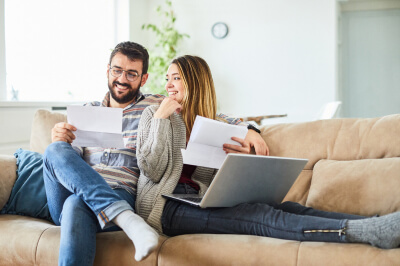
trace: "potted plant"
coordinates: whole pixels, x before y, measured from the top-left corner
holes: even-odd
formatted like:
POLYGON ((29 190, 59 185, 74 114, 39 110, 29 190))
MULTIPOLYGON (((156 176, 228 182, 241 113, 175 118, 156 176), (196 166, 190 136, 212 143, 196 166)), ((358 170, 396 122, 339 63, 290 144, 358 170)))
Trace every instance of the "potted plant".
POLYGON ((144 91, 156 94, 162 94, 166 95, 165 88, 165 74, 172 59, 176 57, 179 50, 179 45, 184 38, 189 38, 189 35, 180 33, 175 27, 176 16, 173 10, 171 1, 165 0, 166 10, 160 5, 156 9, 158 15, 161 19, 160 25, 152 24, 142 24, 142 30, 149 30, 155 33, 156 39, 154 48, 149 50, 150 57, 149 64, 149 73, 151 73, 151 77, 146 84, 144 91))

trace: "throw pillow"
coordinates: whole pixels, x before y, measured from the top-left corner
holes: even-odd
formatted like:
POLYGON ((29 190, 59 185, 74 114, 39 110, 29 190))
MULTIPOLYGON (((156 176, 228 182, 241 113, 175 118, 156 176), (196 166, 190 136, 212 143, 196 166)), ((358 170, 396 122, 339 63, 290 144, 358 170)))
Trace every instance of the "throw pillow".
POLYGON ((48 220, 52 221, 48 208, 43 176, 43 162, 42 155, 36 152, 20 149, 18 149, 14 155, 17 160, 17 179, 12 189, 9 200, 0 212, 2 214, 13 214, 29 216, 48 220))
POLYGON ((382 159, 368 159, 347 161, 321 160, 315 165, 308 197, 306 205, 321 210, 347 213, 367 216, 382 215, 398 211, 400 211, 400 201, 398 189, 400 186, 400 158, 384 158, 382 159))

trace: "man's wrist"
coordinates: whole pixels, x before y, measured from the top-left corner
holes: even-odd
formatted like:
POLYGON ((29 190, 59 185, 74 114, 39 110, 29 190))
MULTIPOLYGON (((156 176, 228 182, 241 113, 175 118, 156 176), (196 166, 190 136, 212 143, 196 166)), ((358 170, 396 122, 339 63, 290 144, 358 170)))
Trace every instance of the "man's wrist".
POLYGON ((260 129, 259 129, 251 124, 248 124, 247 128, 250 130, 253 130, 260 134, 261 133, 260 129))

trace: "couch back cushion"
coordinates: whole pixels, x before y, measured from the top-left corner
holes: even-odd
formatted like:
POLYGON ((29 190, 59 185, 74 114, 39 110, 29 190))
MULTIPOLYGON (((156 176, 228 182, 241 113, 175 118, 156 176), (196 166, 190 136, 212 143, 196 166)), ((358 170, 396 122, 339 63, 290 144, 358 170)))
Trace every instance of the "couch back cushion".
MULTIPOLYGON (((272 156, 278 156, 300 158, 307 158, 309 161, 299 176, 284 200, 295 201, 319 209, 365 215, 384 214, 400 210, 400 201, 397 190, 400 186, 400 114, 377 118, 361 119, 334 119, 300 123, 284 124, 261 127, 262 135, 268 145, 272 156)), ((31 150, 42 153, 51 142, 51 130, 57 122, 66 122, 66 116, 60 113, 43 110, 37 110, 33 121, 31 137, 31 150)))
POLYGON ((266 126, 262 127, 262 134, 270 149, 271 155, 278 156, 301 158, 307 158, 309 161, 284 200, 296 201, 309 206, 330 211, 337 211, 363 215, 382 214, 400 210, 400 200, 396 191, 400 182, 399 162, 400 152, 400 115, 396 114, 379 118, 361 119, 341 119, 321 120, 312 122, 266 126))
POLYGON ((58 112, 52 112, 44 109, 40 109, 35 112, 35 114, 33 119, 32 128, 30 142, 30 150, 43 154, 46 148, 51 142, 51 131, 55 124, 61 122, 67 122, 66 115, 58 112))

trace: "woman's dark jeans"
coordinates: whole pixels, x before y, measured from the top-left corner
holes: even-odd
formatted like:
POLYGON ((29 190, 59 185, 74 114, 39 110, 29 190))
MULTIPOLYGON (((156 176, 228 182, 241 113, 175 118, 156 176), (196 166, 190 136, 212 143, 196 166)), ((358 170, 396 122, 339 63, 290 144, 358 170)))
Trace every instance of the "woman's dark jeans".
MULTIPOLYGON (((264 236, 290 240, 307 241, 340 242, 347 242, 346 237, 342 230, 346 228, 347 219, 362 219, 366 217, 347 214, 321 211, 306 207, 294 202, 285 202, 281 204, 271 205, 258 203, 252 204, 245 203, 229 208, 207 208, 203 209, 179 202, 168 200, 164 208, 162 219, 163 232, 169 236, 173 236, 185 234, 207 233, 224 234, 238 234, 264 236)), ((173 193, 197 194, 196 190, 185 184, 179 184, 173 193)))

